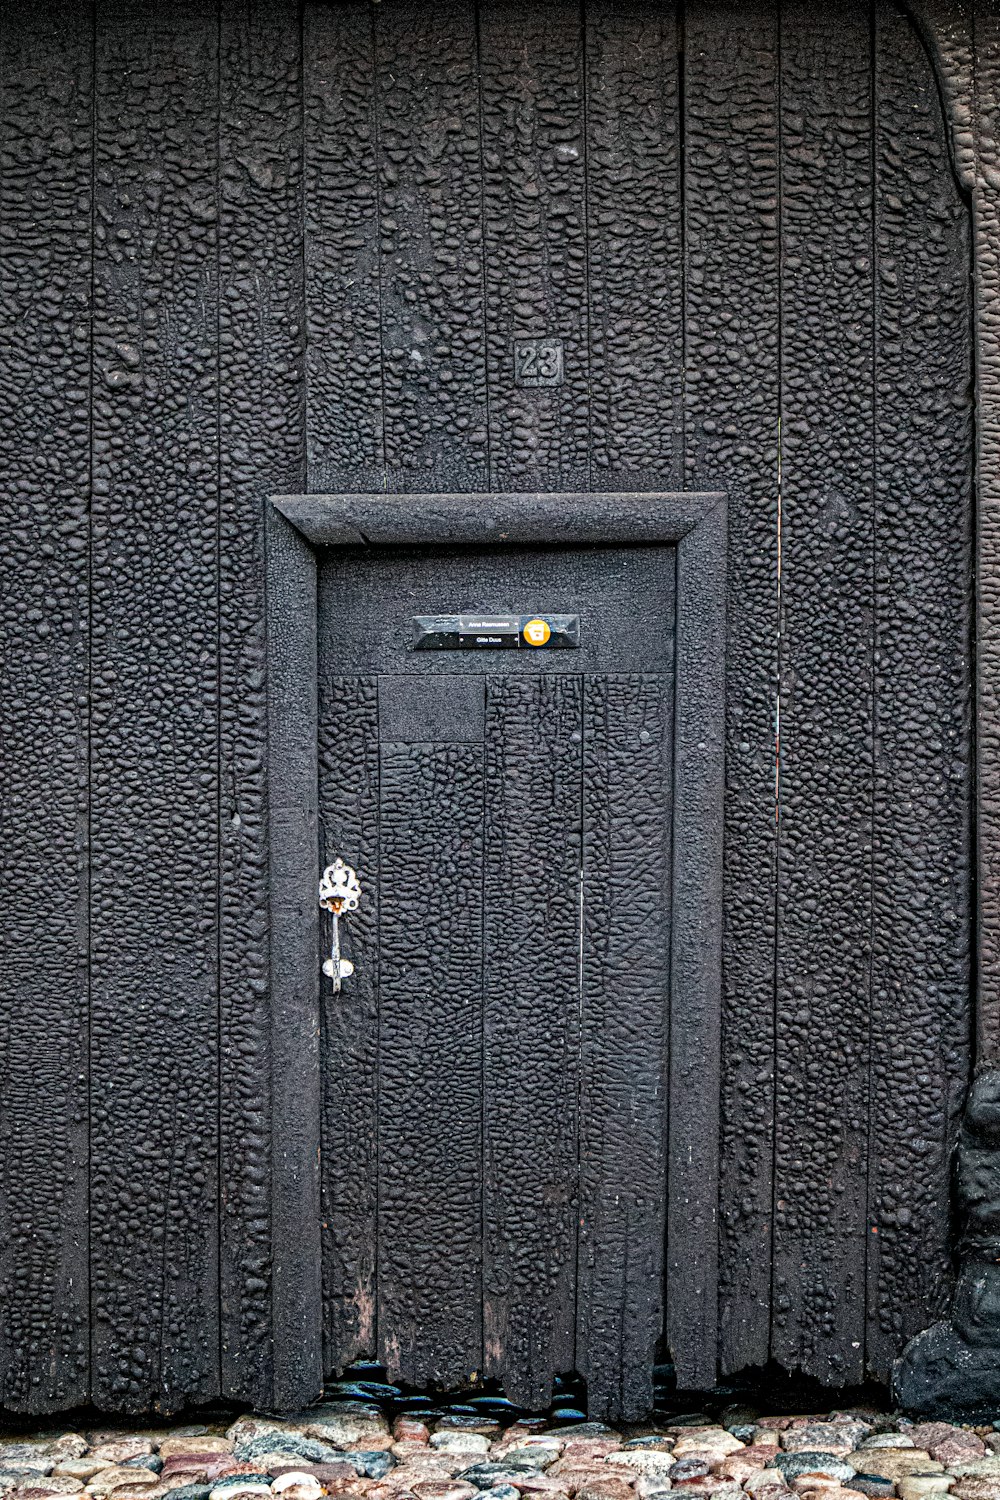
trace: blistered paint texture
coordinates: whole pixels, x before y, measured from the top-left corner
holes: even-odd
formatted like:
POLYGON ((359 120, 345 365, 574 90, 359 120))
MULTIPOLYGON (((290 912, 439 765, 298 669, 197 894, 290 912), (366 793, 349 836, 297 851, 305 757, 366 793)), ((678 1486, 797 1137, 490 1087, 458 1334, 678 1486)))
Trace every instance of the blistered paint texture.
MULTIPOLYGON (((562 1251, 523 1275, 505 1225, 500 1165, 481 1330, 478 1262, 463 1219, 483 1073, 470 1071, 447 1150, 433 1121, 421 1148, 456 1198, 435 1232, 469 1298, 459 1329, 433 1276, 422 1293, 432 1339, 420 1348, 400 1298, 420 1268, 402 1236, 410 1186, 392 1182, 378 1230, 401 1235, 386 1262, 386 1315, 376 1313, 372 1120, 404 1155, 419 1146, 392 1088, 376 1097, 374 970, 341 1012, 323 998, 327 1067, 321 1100, 313 1030, 276 1036, 269 995, 264 609, 265 499, 273 491, 664 487, 725 488, 730 518, 719 1257, 721 1370, 779 1361, 833 1381, 885 1371, 907 1336, 939 1313, 949 1292, 947 1164, 969 1033, 969 928, 970 256, 977 298, 980 1054, 1000 1052, 998 625, 1000 165, 995 137, 1000 31, 990 7, 922 0, 914 25, 891 6, 688 3, 683 14, 647 3, 314 3, 73 5, 51 0, 7 18, 0 41, 0 301, 14 334, 0 355, 0 437, 5 515, 3 841, 8 886, 2 1017, 0 1403, 13 1408, 174 1406, 219 1395, 265 1404, 276 1390, 311 1394, 320 1349, 289 1364, 290 1329, 318 1342, 309 1279, 288 1266, 312 1201, 287 1163, 316 1126, 341 1154, 324 1168, 325 1369, 380 1348, 401 1372, 465 1377, 475 1348, 497 1370, 500 1327, 528 1394, 570 1353, 562 1312, 572 1277, 562 1251), (519 385, 516 345, 561 340, 562 384, 519 385)), ((456 807, 501 760, 453 745, 440 766, 409 741, 358 760, 374 688, 336 699, 328 661, 321 753, 326 844, 372 845, 377 819, 411 817, 408 785, 444 786, 456 807)), ((460 998, 464 973, 407 992, 402 939, 389 977, 385 1065, 396 1077, 420 1027, 427 1070, 454 1065, 439 1031, 483 1003, 503 1036, 497 997, 460 998)), ((695 1370, 706 1348, 690 1284, 665 1302, 682 1369, 695 1370)), ((596 1400, 637 1410, 645 1373, 626 1392, 594 1364, 596 1400)), ((418 848, 399 835, 400 898, 419 902, 418 848)), ((619 1347, 639 1361, 659 1316, 653 1295, 619 1347)), ((550 1086, 569 1033, 552 1032, 537 1061, 550 1086)), ((659 1233, 651 1187, 636 1223, 659 1233)), ((554 1240, 572 1197, 560 1178, 554 1240)), ((546 1137, 556 1177, 569 1146, 546 1137)), ((507 771, 503 797, 528 795, 507 771)))
POLYGON ((99 1404, 176 1407, 218 1391, 218 608, 218 458, 217 23, 179 0, 169 5, 101 4, 97 16, 95 148, 91 822, 91 1161, 93 1392, 99 1404))
POLYGON ((901 1343, 945 1307, 952 1278, 948 1160, 969 1066, 971 611, 969 584, 971 569, 971 320, 967 289, 970 249, 968 214, 950 171, 940 102, 918 35, 890 6, 876 13, 876 250, 880 274, 876 300, 875 379, 875 693, 872 990, 871 994, 868 1368, 885 1379, 901 1343), (899 1013, 906 1004, 906 1052, 900 1046, 899 1013))
POLYGON ((264 608, 264 506, 276 487, 302 482, 304 422, 302 360, 300 34, 296 16, 284 0, 261 0, 260 4, 222 10, 220 36, 219 306, 220 704, 220 1099, 222 1387, 231 1398, 265 1404, 271 1377, 269 1277, 271 1252, 270 1117, 267 971, 267 862, 263 741, 266 730, 264 608))
POLYGON ((725 1371, 766 1363, 769 1356, 774 1082, 775 756, 779 557, 778 463, 779 387, 777 16, 774 6, 708 3, 690 4, 685 21, 684 330, 686 352, 684 393, 685 487, 718 482, 728 493, 730 590, 728 607, 723 1057, 720 1170, 720 1361, 725 1371))
POLYGON ((580 1023, 579 952, 580 935, 581 785, 584 727, 579 676, 487 678, 485 739, 484 1128, 484 1352, 486 1373, 504 1379, 511 1398, 538 1406, 548 1401, 554 1375, 575 1365, 578 1118, 580 1023))
POLYGON ((9 13, 0 32, 0 310, 5 332, 0 355, 0 437, 4 539, 0 557, 0 690, 4 706, 0 762, 0 842, 3 860, 2 989, 0 996, 0 1209, 5 1227, 0 1251, 0 1404, 20 1411, 74 1406, 87 1397, 89 1347, 87 1180, 88 1126, 88 961, 87 890, 90 409, 90 242, 92 202, 92 16, 86 5, 71 15, 48 3, 32 13, 9 13))

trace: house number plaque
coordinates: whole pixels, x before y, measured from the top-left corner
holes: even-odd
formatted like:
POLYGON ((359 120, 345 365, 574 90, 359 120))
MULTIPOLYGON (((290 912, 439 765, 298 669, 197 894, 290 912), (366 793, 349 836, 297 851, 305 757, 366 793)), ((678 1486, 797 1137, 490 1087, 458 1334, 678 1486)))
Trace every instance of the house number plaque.
POLYGON ((560 339, 544 339, 516 340, 514 344, 514 370, 516 386, 530 388, 562 385, 564 378, 564 359, 563 344, 560 339))

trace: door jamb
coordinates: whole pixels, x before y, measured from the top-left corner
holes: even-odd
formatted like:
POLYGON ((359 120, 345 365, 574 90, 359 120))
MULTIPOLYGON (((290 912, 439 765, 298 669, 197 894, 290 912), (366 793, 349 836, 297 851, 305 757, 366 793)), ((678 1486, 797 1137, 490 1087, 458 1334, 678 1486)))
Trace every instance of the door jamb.
POLYGON ((723 493, 647 492, 622 494, 362 494, 274 496, 267 517, 268 806, 274 1238, 272 1283, 276 1407, 284 1410, 313 1399, 323 1381, 319 1150, 320 1128, 317 692, 317 547, 675 545, 677 573, 669 1072, 673 1145, 667 1165, 667 1335, 681 1389, 709 1389, 717 1380, 718 1169, 722 1002, 722 902, 725 703, 727 509, 723 493))

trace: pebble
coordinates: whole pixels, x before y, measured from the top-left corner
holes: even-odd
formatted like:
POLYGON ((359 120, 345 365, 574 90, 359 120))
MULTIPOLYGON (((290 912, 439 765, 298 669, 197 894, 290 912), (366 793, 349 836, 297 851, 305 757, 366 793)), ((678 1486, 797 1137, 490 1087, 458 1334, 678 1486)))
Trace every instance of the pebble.
POLYGON ((334 1453, 330 1456, 334 1459, 341 1458, 352 1465, 359 1476, 375 1480, 384 1478, 396 1465, 396 1459, 392 1453, 383 1449, 373 1450, 349 1450, 339 1455, 334 1453))
POLYGON ((487 1461, 475 1464, 461 1471, 459 1477, 479 1488, 491 1487, 499 1483, 516 1487, 518 1479, 523 1479, 525 1475, 538 1472, 534 1463, 512 1459, 502 1462, 492 1463, 487 1461))
MULTIPOLYGON (((184 1434, 164 1439, 158 1446, 158 1453, 165 1459, 195 1453, 199 1455, 211 1453, 233 1453, 234 1441, 227 1436, 202 1434, 184 1434)), ((281 1430, 275 1423, 275 1430, 281 1430)))
POLYGON ((902 1500, 923 1500, 923 1497, 947 1492, 955 1482, 954 1477, 948 1474, 939 1475, 911 1475, 897 1482, 896 1491, 902 1500))
POLYGON ((894 1482, 912 1473, 939 1472, 944 1468, 923 1449, 872 1449, 856 1451, 847 1458, 858 1473, 881 1476, 894 1482))
POLYGON ((53 1475, 58 1476, 71 1477, 86 1482, 103 1468, 110 1466, 104 1461, 95 1460, 91 1454, 84 1457, 68 1459, 57 1464, 52 1471, 53 1475))
POLYGON ((428 1426, 422 1421, 416 1418, 404 1416, 399 1416, 392 1427, 392 1435, 395 1441, 425 1445, 429 1443, 430 1433, 428 1426))
POLYGON ((377 1408, 357 1401, 323 1403, 303 1414, 305 1420, 304 1431, 307 1436, 315 1437, 337 1448, 370 1450, 390 1446, 391 1434, 388 1421, 377 1408))
POLYGON ((1000 1500, 1000 1482, 992 1478, 960 1477, 954 1483, 949 1493, 961 1500, 1000 1500))
POLYGON ((477 1492, 475 1486, 465 1481, 454 1479, 435 1480, 431 1479, 415 1480, 410 1492, 420 1500, 470 1500, 477 1492))
MULTIPOLYGON (((501 1437, 501 1427, 499 1421, 479 1415, 447 1414, 437 1422, 437 1432, 450 1431, 461 1431, 482 1436, 492 1442, 501 1437)), ((512 1431, 521 1424, 514 1424, 512 1431)))
MULTIPOLYGON (((284 1432, 272 1430, 247 1439, 236 1441, 232 1456, 241 1461, 258 1461, 276 1455, 284 1454, 314 1462, 333 1461, 339 1456, 339 1450, 315 1438, 310 1438, 291 1431, 284 1432)), ((267 1463, 262 1463, 262 1467, 267 1467, 267 1463)))
POLYGON ((913 1448, 917 1446, 912 1436, 904 1433, 875 1433, 865 1438, 859 1445, 858 1451, 861 1452, 877 1448, 913 1448))
POLYGON ((243 1497, 264 1496, 271 1496, 270 1483, 255 1483, 245 1480, 241 1481, 222 1490, 217 1486, 212 1489, 209 1495, 209 1500, 237 1500, 237 1497, 243 1497))
POLYGON ((895 1494, 895 1488, 892 1481, 881 1476, 858 1472, 851 1481, 851 1485, 854 1490, 866 1496, 871 1500, 887 1500, 895 1494))
POLYGON ((286 1500, 319 1500, 325 1492, 318 1478, 313 1474, 300 1470, 291 1470, 272 1477, 271 1490, 276 1494, 284 1496, 286 1500))
POLYGON ((125 1437, 95 1446, 90 1455, 95 1459, 102 1460, 110 1464, 122 1464, 129 1460, 153 1454, 153 1445, 146 1437, 125 1437))
POLYGON ((608 1475, 603 1477, 588 1479, 575 1491, 576 1500, 632 1500, 633 1490, 627 1481, 613 1475, 608 1475))
POLYGON ((639 1449, 618 1449, 608 1455, 606 1461, 610 1464, 624 1465, 641 1473, 665 1475, 671 1474, 676 1465, 674 1453, 641 1448, 639 1449))
POLYGON ((806 1425, 788 1429, 781 1434, 781 1448, 790 1452, 810 1451, 827 1453, 840 1457, 845 1457, 854 1450, 856 1432, 846 1433, 840 1424, 827 1423, 806 1425))
POLYGON ((851 1480, 856 1472, 856 1467, 846 1460, 822 1451, 806 1450, 794 1452, 777 1452, 771 1459, 771 1465, 782 1473, 787 1480, 806 1473, 822 1475, 842 1481, 851 1480))
POLYGON ((634 1489, 635 1494, 639 1496, 641 1500, 655 1500, 656 1497, 667 1493, 671 1487, 671 1480, 655 1475, 640 1475, 635 1482, 634 1489))
POLYGON ((455 1453, 484 1454, 489 1453, 490 1445, 488 1437, 477 1432, 449 1430, 437 1430, 430 1438, 430 1445, 439 1451, 455 1453))

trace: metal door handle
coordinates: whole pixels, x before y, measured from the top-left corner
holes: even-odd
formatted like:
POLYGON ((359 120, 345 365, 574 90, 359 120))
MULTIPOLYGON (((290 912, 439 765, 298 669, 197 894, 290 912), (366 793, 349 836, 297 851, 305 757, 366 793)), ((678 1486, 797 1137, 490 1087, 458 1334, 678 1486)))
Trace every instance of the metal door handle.
POLYGON ((340 917, 358 909, 361 897, 361 887, 356 872, 338 856, 324 871, 319 883, 319 903, 322 908, 332 913, 331 956, 323 962, 322 972, 332 979, 334 993, 340 993, 343 980, 354 973, 354 964, 341 956, 340 939, 340 917))

